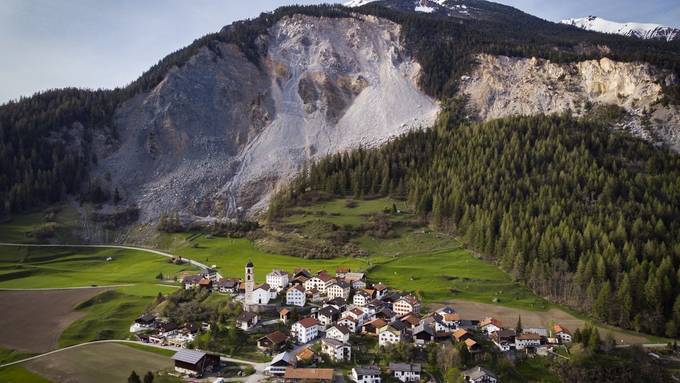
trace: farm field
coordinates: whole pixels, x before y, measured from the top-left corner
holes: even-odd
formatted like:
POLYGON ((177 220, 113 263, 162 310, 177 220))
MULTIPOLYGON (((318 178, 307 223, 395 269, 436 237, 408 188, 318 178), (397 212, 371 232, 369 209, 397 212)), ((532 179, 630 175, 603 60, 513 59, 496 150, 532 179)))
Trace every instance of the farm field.
POLYGON ((22 291, 0 291, 0 320, 0 346, 19 351, 34 353, 46 352, 56 347, 62 331, 76 321, 86 316, 85 312, 76 311, 74 307, 81 302, 90 298, 104 291, 104 289, 79 289, 77 290, 22 291))
MULTIPOLYGON (((148 371, 157 372, 172 368, 172 361, 166 356, 133 348, 121 344, 105 343, 88 345, 67 350, 24 363, 21 365, 31 372, 44 377, 53 382, 80 383, 92 382, 105 383, 118 383, 126 381, 133 369, 142 377, 148 371)), ((180 381, 164 375, 163 379, 153 380, 160 382, 178 382, 180 381)))

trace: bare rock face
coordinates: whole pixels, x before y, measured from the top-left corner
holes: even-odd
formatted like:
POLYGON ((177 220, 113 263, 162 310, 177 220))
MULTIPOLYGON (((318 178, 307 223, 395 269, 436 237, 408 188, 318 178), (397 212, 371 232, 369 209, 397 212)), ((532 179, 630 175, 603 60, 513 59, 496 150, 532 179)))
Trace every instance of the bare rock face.
POLYGON ((265 208, 273 189, 297 172, 305 162, 327 154, 362 146, 378 145, 411 129, 431 126, 439 109, 438 104, 419 90, 416 83, 421 69, 400 43, 400 29, 397 24, 370 16, 351 18, 320 18, 299 15, 285 18, 273 26, 262 40, 267 42, 267 54, 259 65, 252 64, 234 45, 221 44, 212 49, 204 48, 181 68, 174 68, 157 87, 126 102, 115 114, 115 123, 120 136, 120 144, 115 150, 101 153, 96 175, 119 188, 127 200, 140 206, 142 222, 153 222, 161 213, 176 210, 194 217, 231 217, 255 214, 265 208))
POLYGON ((644 139, 667 144, 676 150, 680 150, 680 110, 674 106, 664 106, 657 102, 663 98, 661 83, 675 81, 668 75, 655 69, 648 64, 616 62, 606 58, 567 64, 556 64, 549 61, 535 58, 527 59, 511 58, 503 56, 479 55, 477 66, 471 75, 462 77, 460 92, 469 98, 469 105, 480 119, 486 120, 513 115, 549 114, 570 111, 577 115, 583 114, 592 104, 607 104, 621 106, 632 116, 620 127, 644 139))

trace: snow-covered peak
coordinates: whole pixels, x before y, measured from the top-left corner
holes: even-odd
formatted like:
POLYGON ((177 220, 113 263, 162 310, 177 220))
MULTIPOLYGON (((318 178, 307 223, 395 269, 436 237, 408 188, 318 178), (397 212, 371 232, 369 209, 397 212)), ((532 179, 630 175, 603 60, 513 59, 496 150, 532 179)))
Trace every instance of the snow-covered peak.
POLYGON ((357 7, 362 6, 369 3, 374 2, 379 0, 352 0, 345 3, 344 2, 344 6, 351 7, 357 7))
POLYGON ((599 32, 617 34, 645 39, 660 39, 669 41, 680 38, 680 29, 649 23, 643 23, 629 22, 623 23, 611 21, 595 16, 589 16, 587 17, 562 20, 561 23, 575 26, 584 29, 599 32))

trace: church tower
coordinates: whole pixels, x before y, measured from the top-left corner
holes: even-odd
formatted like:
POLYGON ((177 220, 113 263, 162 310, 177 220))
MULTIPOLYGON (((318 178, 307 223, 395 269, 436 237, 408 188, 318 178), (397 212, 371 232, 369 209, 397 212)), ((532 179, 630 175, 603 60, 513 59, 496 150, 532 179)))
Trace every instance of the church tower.
POLYGON ((254 266, 252 262, 253 261, 249 261, 245 267, 245 280, 244 278, 245 286, 244 308, 247 312, 249 305, 253 303, 253 297, 252 297, 254 289, 254 266))

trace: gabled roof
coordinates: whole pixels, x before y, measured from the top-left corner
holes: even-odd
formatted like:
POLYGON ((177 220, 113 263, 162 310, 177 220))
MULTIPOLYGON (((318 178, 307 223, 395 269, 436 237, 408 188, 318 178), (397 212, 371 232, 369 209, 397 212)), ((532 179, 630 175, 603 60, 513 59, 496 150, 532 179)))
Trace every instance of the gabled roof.
POLYGON ((351 332, 346 326, 342 325, 335 325, 328 329, 327 331, 328 333, 331 329, 335 329, 334 328, 344 335, 350 334, 351 332))
POLYGON ((364 324, 364 326, 371 325, 376 328, 379 329, 385 327, 387 324, 387 322, 382 319, 375 319, 364 324))
POLYGON ((409 304, 413 306, 419 304, 419 302, 416 298, 411 295, 405 295, 407 296, 403 296, 397 300, 397 302, 402 301, 404 301, 409 304))
POLYGON ((479 327, 482 328, 489 325, 493 325, 500 328, 501 326, 502 328, 502 323, 498 320, 492 317, 488 317, 479 322, 479 327))
POLYGON ((318 320, 312 317, 306 317, 308 318, 301 319, 298 323, 305 328, 308 328, 319 325, 319 324, 318 320))
POLYGON ((274 269, 276 270, 272 270, 271 272, 266 275, 268 276, 288 276, 288 273, 284 271, 274 269))
POLYGON ((562 333, 571 334, 571 333, 568 329, 564 327, 559 324, 555 324, 553 327, 553 332, 557 334, 558 333, 562 333))
POLYGON ((203 358, 207 355, 207 353, 194 350, 186 349, 181 349, 174 354, 170 359, 191 364, 196 364, 203 358))
POLYGON ((279 344, 283 343, 288 339, 287 335, 280 331, 275 331, 257 340, 267 339, 273 344, 279 344))
POLYGON ((357 375, 369 376, 373 376, 380 375, 381 371, 379 367, 377 366, 359 366, 353 368, 357 375))
POLYGON ((332 299, 327 301, 326 304, 334 305, 335 306, 342 307, 347 305, 347 302, 344 298, 340 297, 336 297, 332 299))
POLYGON ((542 337, 538 334, 532 333, 522 333, 515 338, 518 340, 540 340, 541 338, 542 337))
POLYGON ((305 291, 304 287, 303 287, 300 285, 296 285, 288 289, 287 293, 292 290, 296 290, 301 293, 304 293, 305 291))
POLYGON ((261 285, 260 285, 253 290, 263 290, 269 292, 271 290, 271 286, 269 284, 265 283, 261 285))
POLYGON ((420 318, 412 312, 401 317, 400 320, 403 322, 409 323, 409 325, 413 326, 417 326, 420 322, 420 318))
POLYGON ((279 354, 278 354, 274 357, 270 363, 270 365, 274 365, 280 362, 283 362, 289 365, 294 365, 296 361, 295 360, 295 356, 290 352, 283 352, 279 354))
POLYGON ((413 334, 415 335, 423 332, 433 336, 435 335, 435 332, 433 328, 425 323, 421 323, 413 329, 413 334))
POLYGON ((296 358, 299 360, 310 360, 314 358, 315 354, 311 347, 305 347, 296 354, 296 358))
POLYGON ((373 286, 374 291, 375 290, 378 291, 382 291, 387 289, 387 286, 381 283, 379 283, 373 286))
POLYGON ((321 274, 317 276, 319 277, 318 278, 324 282, 328 282, 333 280, 336 278, 328 274, 321 274))
POLYGON ((330 286, 327 288, 332 288, 333 286, 337 286, 343 289, 349 289, 350 287, 350 285, 346 282, 339 280, 335 280, 337 281, 332 282, 330 286))
POLYGON ((458 328, 460 329, 456 329, 453 333, 453 335, 456 340, 460 340, 463 336, 468 335, 469 335, 468 331, 464 330, 466 329, 458 328))
POLYGON ((337 267, 336 269, 336 273, 346 273, 351 272, 351 269, 348 267, 337 267))
POLYGON ((364 279, 365 275, 364 273, 354 272, 348 272, 350 273, 346 273, 344 277, 345 280, 351 282, 362 280, 364 279))
POLYGON ((477 342, 471 338, 469 338, 464 341, 464 342, 468 348, 469 349, 477 345, 477 342))
POLYGON ((401 363, 396 363, 390 362, 389 365, 389 370, 393 371, 414 372, 418 372, 418 374, 421 370, 421 364, 401 363))
POLYGON ((333 338, 323 338, 321 342, 329 345, 335 348, 343 347, 347 347, 349 346, 345 343, 333 338))
POLYGON ((195 274, 197 275, 191 275, 185 276, 182 280, 182 281, 184 284, 191 283, 199 283, 202 278, 203 280, 203 276, 199 274, 195 274))
POLYGON ((320 314, 321 315, 328 317, 332 317, 340 314, 340 311, 333 306, 324 306, 324 307, 320 309, 317 313, 317 318, 320 314))

